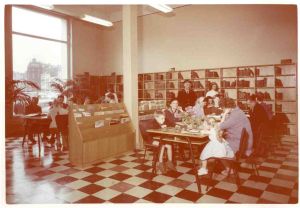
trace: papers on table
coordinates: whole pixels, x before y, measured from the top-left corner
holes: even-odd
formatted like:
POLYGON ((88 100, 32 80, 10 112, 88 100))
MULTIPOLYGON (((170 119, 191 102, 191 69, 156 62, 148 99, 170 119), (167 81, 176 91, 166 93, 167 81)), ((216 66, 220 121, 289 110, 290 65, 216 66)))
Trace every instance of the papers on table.
POLYGON ((104 126, 105 122, 104 124, 104 120, 99 120, 95 122, 95 128, 99 128, 104 126))

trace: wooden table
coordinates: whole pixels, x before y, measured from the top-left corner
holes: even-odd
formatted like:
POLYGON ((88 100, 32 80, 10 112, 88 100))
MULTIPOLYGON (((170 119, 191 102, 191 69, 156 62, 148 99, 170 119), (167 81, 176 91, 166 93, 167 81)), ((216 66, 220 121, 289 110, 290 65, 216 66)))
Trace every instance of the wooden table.
MULTIPOLYGON (((206 144, 209 140, 208 138, 208 134, 195 133, 183 132, 179 131, 174 128, 165 128, 163 129, 151 129, 147 130, 151 135, 160 137, 159 138, 159 149, 161 149, 162 144, 165 143, 177 144, 179 143, 184 144, 188 144, 191 157, 193 165, 193 170, 197 185, 199 193, 201 193, 201 187, 200 180, 198 176, 198 171, 196 166, 194 154, 192 150, 192 145, 197 145, 201 146, 206 144)), ((159 157, 155 157, 156 162, 155 160, 153 163, 152 172, 153 174, 154 172, 158 158, 159 157)))
MULTIPOLYGON (((26 119, 24 120, 30 124, 30 126, 33 126, 32 131, 33 134, 37 134, 38 138, 38 143, 39 155, 40 157, 41 143, 41 139, 40 134, 44 132, 48 129, 51 122, 51 118, 50 118, 45 114, 30 114, 26 115, 22 115, 19 117, 26 119)), ((26 136, 29 132, 28 133, 28 129, 25 129, 22 145, 23 147, 26 137, 26 136)))

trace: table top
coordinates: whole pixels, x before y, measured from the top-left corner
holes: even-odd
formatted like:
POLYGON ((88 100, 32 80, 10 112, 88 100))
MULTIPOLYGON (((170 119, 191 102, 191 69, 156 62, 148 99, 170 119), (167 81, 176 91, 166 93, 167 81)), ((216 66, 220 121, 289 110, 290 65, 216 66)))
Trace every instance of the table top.
MULTIPOLYGON (((208 138, 208 134, 198 133, 180 132, 174 128, 165 128, 163 129, 151 129, 147 130, 147 132, 156 134, 163 135, 172 136, 169 138, 167 137, 162 139, 164 142, 179 143, 187 144, 189 142, 184 138, 188 138, 191 139, 191 144, 196 145, 202 145, 206 144, 209 140, 208 138)), ((155 137, 152 139, 156 140, 160 140, 160 138, 155 138, 155 137)))
POLYGON ((18 117, 30 120, 38 120, 51 119, 46 115, 48 114, 39 114, 35 113, 33 114, 21 115, 17 115, 18 117))
POLYGON ((208 137, 208 133, 204 133, 200 130, 201 131, 197 132, 181 131, 181 130, 179 131, 174 128, 172 128, 168 127, 168 128, 155 129, 151 129, 147 130, 147 132, 152 133, 163 135, 167 135, 181 137, 198 138, 200 138, 199 139, 208 137))

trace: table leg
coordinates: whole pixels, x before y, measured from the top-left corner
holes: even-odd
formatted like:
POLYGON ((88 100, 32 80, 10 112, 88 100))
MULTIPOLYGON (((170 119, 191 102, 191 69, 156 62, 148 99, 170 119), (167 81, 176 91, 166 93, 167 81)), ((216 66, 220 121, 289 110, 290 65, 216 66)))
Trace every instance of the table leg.
POLYGON ((193 151, 191 142, 189 138, 187 136, 186 140, 187 139, 189 146, 191 159, 192 159, 193 166, 193 170, 197 185, 198 189, 198 191, 201 195, 201 187, 200 180, 198 174, 196 165, 193 151))
POLYGON ((39 157, 41 156, 41 149, 40 138, 40 134, 38 132, 37 136, 38 134, 38 145, 39 157))

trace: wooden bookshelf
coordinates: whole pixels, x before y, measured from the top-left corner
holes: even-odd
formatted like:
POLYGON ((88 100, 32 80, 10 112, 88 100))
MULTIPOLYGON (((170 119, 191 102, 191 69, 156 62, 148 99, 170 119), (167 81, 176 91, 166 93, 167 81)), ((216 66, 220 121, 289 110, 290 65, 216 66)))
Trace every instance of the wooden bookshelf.
POLYGON ((69 151, 71 163, 82 168, 95 163, 99 162, 105 158, 121 154, 125 152, 133 150, 135 146, 135 131, 130 120, 124 104, 119 103, 117 104, 103 104, 81 105, 75 105, 71 104, 69 110, 69 151), (103 126, 96 128, 95 123, 100 121, 103 126))
POLYGON ((285 123, 283 122, 278 123, 278 131, 280 135, 297 135, 297 89, 296 85, 297 73, 297 64, 271 64, 269 65, 239 66, 222 68, 200 69, 196 69, 165 72, 138 74, 138 100, 140 104, 141 101, 158 100, 164 100, 166 105, 172 98, 177 97, 178 93, 183 87, 183 81, 187 79, 191 80, 193 84, 193 88, 198 97, 205 95, 209 88, 211 82, 217 83, 220 92, 226 96, 233 98, 242 110, 247 111, 246 97, 251 94, 258 93, 264 96, 266 103, 270 105, 275 116, 284 114, 287 118, 285 123))

